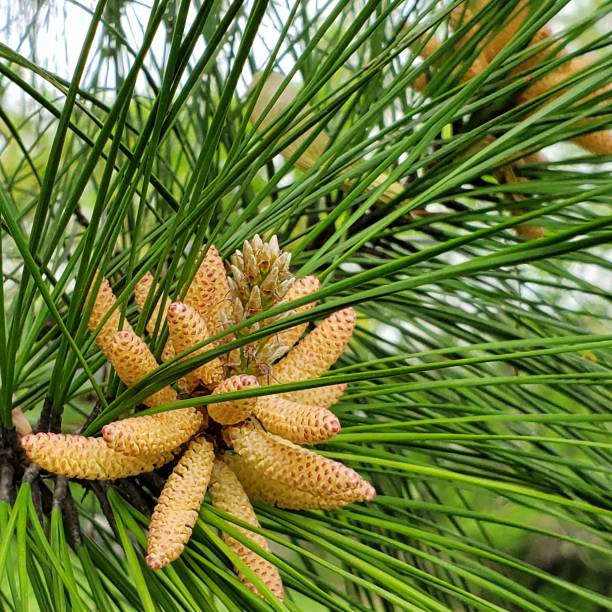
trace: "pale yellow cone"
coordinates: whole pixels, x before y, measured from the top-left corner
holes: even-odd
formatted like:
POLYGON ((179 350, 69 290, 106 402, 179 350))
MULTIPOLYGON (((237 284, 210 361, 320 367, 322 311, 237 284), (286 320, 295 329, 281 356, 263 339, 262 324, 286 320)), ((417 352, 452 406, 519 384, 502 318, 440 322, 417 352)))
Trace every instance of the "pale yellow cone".
MULTIPOLYGON (((271 72, 268 76, 264 86, 255 104, 251 118, 252 123, 262 120, 257 129, 260 133, 264 133, 293 103, 300 92, 300 87, 290 82, 269 110, 264 117, 263 113, 279 90, 285 78, 281 73, 271 72)), ((313 141, 295 162, 296 166, 303 170, 309 170, 324 153, 330 142, 329 137, 325 131, 320 131, 313 141)), ((315 128, 311 128, 299 136, 282 151, 282 155, 286 158, 290 158, 312 135, 315 128)), ((263 74, 257 72, 250 87, 252 91, 258 83, 263 74)))
POLYGON ((253 473, 263 480, 269 479, 317 496, 336 495, 362 487, 362 479, 359 474, 341 463, 326 458, 308 449, 296 445, 273 434, 268 433, 256 422, 252 420, 226 429, 226 436, 231 446, 253 473))
POLYGON ((344 382, 340 384, 332 385, 297 391, 282 394, 282 397, 297 402, 313 406, 319 406, 328 408, 338 402, 340 398, 346 390, 347 386, 344 382))
MULTIPOLYGON (((135 287, 134 296, 138 309, 142 312, 149 293, 153 295, 158 291, 158 286, 154 282, 153 275, 148 271, 138 282, 135 287)), ((163 297, 155 305, 146 324, 146 331, 150 334, 154 333, 156 326, 160 326, 164 323, 167 302, 167 298, 163 297)))
MULTIPOLYGON (((489 36, 484 51, 489 61, 496 57, 503 48, 515 37, 526 18, 528 14, 528 6, 529 0, 520 0, 514 8, 507 22, 496 32, 494 36, 489 36)), ((479 11, 487 5, 489 0, 479 0, 474 3, 474 12, 479 11)))
POLYGON ((149 525, 146 563, 153 569, 160 569, 176 559, 180 556, 189 540, 199 514, 200 507, 210 480, 214 459, 214 446, 202 437, 193 439, 169 477, 159 497, 149 525))
MULTIPOLYGON (((518 103, 522 103, 531 101, 562 85, 566 81, 589 67, 591 62, 578 56, 559 66, 539 79, 519 94, 517 99, 518 103)), ((574 142, 583 148, 597 155, 612 155, 612 130, 599 130, 571 138, 574 142)), ((586 100, 612 91, 612 84, 608 84, 585 97, 586 100)), ((564 93, 565 89, 561 88, 554 95, 558 97, 564 93)), ((580 124, 589 125, 589 118, 580 120, 580 124)))
POLYGON ((225 318, 224 313, 229 307, 228 299, 229 295, 229 286, 223 261, 215 247, 211 244, 203 261, 196 273, 190 285, 186 295, 184 301, 195 309, 204 320, 210 333, 215 334, 223 330, 225 318))
POLYGON ((130 455, 150 454, 167 452, 176 449, 186 442, 199 431, 204 421, 203 415, 194 408, 171 410, 153 415, 136 416, 113 422, 103 427, 102 432, 104 439, 110 447, 117 451, 130 455))
POLYGON ((174 456, 170 452, 149 455, 129 456, 116 451, 109 447, 103 439, 76 435, 45 433, 26 435, 21 440, 21 444, 30 460, 36 463, 42 468, 52 473, 70 478, 93 480, 111 480, 128 477, 151 471, 170 461, 174 456))
MULTIPOLYGON (((119 308, 115 307, 116 303, 116 298, 110 285, 106 278, 103 277, 88 320, 88 329, 93 332, 101 322, 105 315, 112 310, 111 314, 99 331, 96 337, 96 343, 105 355, 107 355, 115 335, 118 331, 123 330, 131 331, 132 329, 128 321, 125 318, 121 324, 121 313, 119 308)), ((94 285, 96 281, 96 277, 94 277, 94 285)), ((89 300, 90 294, 89 292, 87 298, 89 300)))
MULTIPOLYGON (((154 296, 158 288, 154 283, 153 275, 147 272, 136 285, 134 295, 139 311, 142 312, 149 292, 154 296)), ((160 330, 166 318, 166 306, 169 299, 162 297, 156 304, 146 324, 146 331, 150 334, 154 334, 157 325, 160 330)), ((161 357, 163 362, 170 361, 174 356, 175 352, 171 341, 167 341, 163 348, 161 357)))
MULTIPOLYGON (((152 371, 158 367, 156 360, 145 342, 132 331, 121 331, 115 335, 108 351, 107 357, 120 378, 128 386, 132 386, 141 380, 152 371)), ((176 401, 176 393, 171 387, 167 386, 144 399, 143 404, 152 407, 176 401)))
POLYGON ((345 350, 355 327, 356 319, 355 311, 349 307, 335 313, 327 318, 304 338, 277 364, 271 368, 271 379, 279 383, 285 383, 317 378, 330 368, 345 350))
MULTIPOLYGON (((167 316, 170 336, 175 352, 180 353, 198 344, 210 336, 205 322, 196 310, 187 304, 179 302, 174 302, 168 307, 167 316)), ((184 384, 187 389, 194 390, 200 382, 209 388, 213 388, 223 380, 223 368, 219 359, 215 358, 186 375, 184 384)), ((199 355, 215 347, 215 344, 210 344, 189 354, 189 358, 199 355)))
MULTIPOLYGON (((466 9, 464 5, 458 5, 451 13, 449 21, 452 28, 456 31, 465 26, 473 22, 474 16, 471 10, 466 9)), ((483 49, 481 41, 481 49, 479 54, 475 57, 473 62, 462 77, 462 81, 469 80, 484 70, 487 66, 489 62, 486 45, 483 49)), ((461 40, 461 44, 467 44, 471 38, 477 34, 480 26, 478 23, 474 23, 463 34, 461 40)), ((461 66, 458 70, 462 70, 461 66)))
POLYGON ((269 478, 262 478, 258 473, 251 470, 248 464, 239 454, 226 454, 225 459, 240 481, 250 499, 254 501, 259 501, 272 506, 298 510, 325 509, 336 509, 352 503, 370 501, 375 497, 376 493, 374 488, 371 484, 364 480, 356 487, 336 492, 330 492, 323 494, 314 494, 309 491, 290 486, 269 478))
MULTIPOLYGON (((221 460, 216 460, 213 469, 211 489, 211 494, 214 507, 258 528, 260 525, 248 497, 236 476, 228 466, 221 460)), ((225 532, 222 534, 225 542, 248 567, 255 573, 277 598, 283 601, 284 595, 282 581, 277 567, 225 532)), ((243 535, 254 542, 266 551, 270 550, 266 539, 262 536, 244 528, 236 525, 235 528, 243 535)), ((259 594, 255 586, 237 569, 238 575, 244 584, 254 593, 259 594)))
MULTIPOLYGON (((208 405, 208 415, 215 421, 221 424, 228 425, 240 422, 253 414, 257 401, 256 397, 216 403, 208 405)), ((249 388, 255 388, 259 386, 256 378, 250 375, 240 374, 231 377, 220 383, 214 390, 213 395, 234 392, 249 388)))
MULTIPOLYGON (((487 65, 486 59, 484 53, 481 53, 472 64, 467 67, 460 65, 455 68, 453 72, 454 75, 460 75, 459 82, 464 83, 475 77, 483 71, 487 65)), ((427 37, 422 48, 420 46, 423 41, 419 43, 420 53, 421 57, 427 59, 432 56, 442 47, 442 41, 434 35, 427 34, 427 37)), ((418 91, 423 91, 430 81, 429 76, 424 73, 420 73, 412 83, 412 87, 418 91)))
POLYGON ((316 444, 334 437, 340 430, 340 424, 338 418, 326 408, 298 403, 275 395, 257 397, 255 409, 255 415, 268 431, 279 435, 288 440, 297 444, 316 444))

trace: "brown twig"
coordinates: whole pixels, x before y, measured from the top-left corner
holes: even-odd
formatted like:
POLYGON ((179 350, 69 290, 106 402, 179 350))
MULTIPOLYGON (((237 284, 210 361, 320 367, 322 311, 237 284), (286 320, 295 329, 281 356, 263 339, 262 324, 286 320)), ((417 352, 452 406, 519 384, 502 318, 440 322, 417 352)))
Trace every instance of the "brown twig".
POLYGON ((39 519, 43 519, 45 513, 44 512, 42 496, 41 482, 39 478, 35 478, 30 484, 31 496, 34 507, 39 519))
POLYGON ((108 483, 101 481, 89 481, 87 484, 95 494, 100 504, 101 509, 111 528, 116 535, 118 533, 116 523, 113 512, 107 497, 107 491, 109 487, 108 483))
POLYGON ((75 434, 81 434, 97 417, 102 411, 102 405, 100 401, 97 401, 92 410, 88 416, 82 424, 75 432, 75 434))
MULTIPOLYGON (((82 532, 80 528, 78 511, 69 487, 67 478, 59 476, 56 480, 56 494, 60 488, 58 496, 63 512, 64 523, 65 529, 68 535, 71 546, 77 548, 83 544, 82 532)), ((54 504, 56 497, 54 493, 54 504)))
POLYGON ((34 430, 37 432, 45 432, 49 431, 51 418, 51 415, 53 408, 50 398, 46 397, 44 401, 39 420, 34 430))
POLYGON ((22 479, 22 483, 31 483, 38 477, 41 467, 34 463, 31 463, 25 470, 22 479))
POLYGON ((1 501, 12 503, 14 496, 14 488, 13 484, 14 468, 12 464, 7 461, 3 460, 2 464, 0 467, 0 503, 1 501))
POLYGON ((124 498, 135 508, 143 514, 148 516, 151 512, 151 508, 141 490, 132 479, 128 478, 117 480, 116 484, 124 498))
POLYGON ((14 498, 14 483, 15 461, 15 454, 17 442, 15 431, 13 428, 9 429, 0 424, 0 501, 12 502, 14 498))

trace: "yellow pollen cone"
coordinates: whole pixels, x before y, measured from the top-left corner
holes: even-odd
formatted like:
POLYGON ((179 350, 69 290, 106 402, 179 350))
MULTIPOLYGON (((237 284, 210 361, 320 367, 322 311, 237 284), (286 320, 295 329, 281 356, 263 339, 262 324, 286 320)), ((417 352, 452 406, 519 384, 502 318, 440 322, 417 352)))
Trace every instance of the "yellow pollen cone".
MULTIPOLYGON (((116 306, 116 298, 110 285, 106 278, 103 277, 88 320, 88 329, 93 332, 101 322, 106 314, 113 309, 109 317, 99 331, 96 337, 96 342, 102 351, 107 356, 115 334, 121 330, 126 330, 131 331, 132 329, 128 321, 124 318, 123 322, 120 326, 121 314, 120 309, 116 306)), ((89 293, 87 299, 91 296, 89 293)), ((96 278, 94 277, 94 285, 96 278)))
POLYGON ((313 406, 318 406, 328 408, 338 402, 348 386, 344 383, 339 384, 296 391, 282 394, 282 397, 297 402, 313 406))
MULTIPOLYGON (((546 95, 550 91, 555 90, 554 99, 560 96, 567 90, 562 87, 564 83, 579 73, 588 69, 591 62, 581 57, 575 57, 560 65, 534 82, 518 96, 517 102, 521 103, 530 101, 546 95)), ((572 138, 575 143, 597 155, 607 155, 612 154, 612 130, 605 129, 583 134, 572 138)), ((609 84, 584 97, 583 101, 612 92, 612 84, 609 84)), ((579 123, 588 125, 589 119, 585 118, 579 123)), ((547 99, 543 104, 549 103, 547 99)))
POLYGON ((223 329, 224 318, 223 313, 228 306, 229 286, 223 261, 215 247, 210 245, 203 261, 195 275, 186 294, 184 301, 195 309, 204 320, 210 333, 215 334, 223 329))
MULTIPOLYGON (((144 341, 132 331, 121 331, 115 335, 108 351, 107 357, 120 378, 128 386, 133 385, 141 380, 158 366, 154 356, 144 341)), ((152 407, 176 401, 176 392, 168 386, 161 389, 142 401, 146 405, 152 407)))
POLYGON ((255 415, 268 431, 279 435, 288 440, 297 444, 315 444, 333 438, 340 430, 340 424, 338 418, 326 408, 297 403, 278 396, 269 395, 258 397, 255 409, 255 415))
MULTIPOLYGON (((238 479, 229 467, 221 460, 216 460, 213 469, 211 489, 211 494, 214 507, 235 517, 255 527, 261 527, 249 500, 238 479)), ((223 538, 225 542, 251 570, 259 576, 264 584, 282 601, 284 597, 283 586, 278 569, 274 565, 228 534, 223 533, 223 538)), ((265 550, 269 551, 268 543, 264 537, 244 528, 233 525, 239 532, 265 550)), ((254 585, 237 569, 241 581, 253 592, 259 594, 254 585)))
MULTIPOLYGON (((168 307, 167 316, 170 336, 175 352, 180 353, 196 345, 210 336, 205 322, 195 309, 188 305, 180 302, 174 302, 168 307)), ((223 368, 219 359, 215 358, 185 376, 185 384, 187 388, 194 389, 200 382, 206 386, 214 388, 223 378, 223 368)), ((210 344, 188 355, 190 359, 215 347, 215 344, 210 344)))
POLYGON ((70 478, 93 480, 112 480, 132 476, 151 471, 170 461, 174 457, 171 452, 159 453, 150 455, 130 456, 116 451, 109 447, 103 439, 76 435, 45 433, 26 435, 21 440, 21 444, 29 459, 47 471, 70 478))
POLYGON ((160 495, 152 516, 148 532, 148 542, 146 562, 153 569, 160 569, 180 556, 191 536, 192 530, 197 520, 200 507, 210 480, 214 459, 214 446, 204 438, 197 438, 192 441, 168 478, 160 495))
POLYGON ((285 358, 271 368, 271 380, 281 383, 293 382, 310 379, 317 378, 330 368, 345 350, 355 327, 356 319, 355 311, 349 307, 335 313, 327 318, 304 338, 289 352, 285 358))
POLYGON ((263 479, 270 479, 315 495, 339 494, 344 491, 353 490, 361 486, 362 480, 359 474, 341 463, 326 458, 310 450, 296 445, 273 434, 265 432, 259 424, 251 420, 237 426, 231 427, 226 432, 231 446, 240 456, 253 473, 263 479))
POLYGON ((102 431, 103 437, 107 444, 115 450, 130 455, 136 455, 166 452, 176 449, 187 441, 200 430, 204 420, 203 415, 194 408, 171 410, 153 415, 136 416, 113 422, 103 427, 102 431))
MULTIPOLYGON (((226 425, 237 423, 245 419, 254 413, 257 397, 243 399, 216 403, 208 405, 208 413, 211 418, 217 422, 226 425)), ((219 384, 214 391, 212 395, 234 392, 249 388, 254 388, 259 386, 257 380, 254 376, 241 374, 230 377, 219 384)))
POLYGON ((247 462, 240 456, 236 454, 226 454, 225 460, 237 476, 250 499, 271 505, 288 509, 304 510, 317 509, 336 509, 357 502, 371 501, 376 495, 375 488, 368 482, 362 479, 358 486, 338 492, 331 492, 323 494, 316 494, 267 478, 262 478, 258 473, 251 470, 247 462))
MULTIPOLYGON (((147 272, 136 285, 134 295, 139 311, 142 312, 149 292, 154 296, 158 288, 154 283, 153 275, 147 272)), ((154 307, 146 324, 146 330, 148 334, 154 334, 156 325, 160 331, 165 319, 167 298, 162 297, 154 307), (158 324, 159 315, 161 310, 161 319, 158 324)), ((174 357, 175 352, 171 342, 167 341, 163 348, 161 357, 163 362, 168 361, 174 357)))

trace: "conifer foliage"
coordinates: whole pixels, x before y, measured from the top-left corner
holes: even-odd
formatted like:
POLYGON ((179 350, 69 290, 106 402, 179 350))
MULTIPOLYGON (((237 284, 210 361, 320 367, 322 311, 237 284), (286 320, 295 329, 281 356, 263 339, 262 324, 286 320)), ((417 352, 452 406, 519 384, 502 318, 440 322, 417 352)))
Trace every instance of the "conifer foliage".
MULTIPOLYGON (((28 459, 55 475, 88 480, 113 480, 151 471, 180 455, 158 498, 148 531, 147 564, 154 569, 160 569, 180 556, 198 518, 199 510, 212 476, 213 505, 253 525, 260 527, 239 476, 231 471, 231 454, 240 455, 242 478, 280 506, 300 509, 339 508, 352 502, 370 501, 376 490, 349 467, 276 436, 285 433, 288 440, 303 444, 327 441, 340 431, 339 421, 327 407, 272 395, 215 402, 206 409, 184 408, 151 415, 133 416, 104 425, 101 438, 51 433, 26 434, 20 441, 28 459)), ((296 280, 289 270, 290 254, 280 250, 276 236, 266 243, 257 235, 231 257, 231 279, 222 276, 223 264, 214 245, 209 248, 186 294, 187 303, 172 301, 165 312, 172 354, 177 355, 209 340, 208 330, 239 323, 281 303, 296 280)), ((237 349, 237 358, 230 350, 223 359, 213 358, 213 365, 203 365, 189 374, 189 392, 214 396, 261 388, 253 372, 265 371, 278 384, 316 379, 326 372, 345 351, 356 324, 355 311, 349 307, 326 318, 322 323, 292 346, 283 343, 286 337, 266 337, 237 349)), ((123 383, 130 387, 143 379, 158 366, 148 346, 132 331, 121 329, 120 319, 110 311, 117 302, 106 279, 102 280, 95 296, 88 327, 103 332, 95 338, 123 383), (110 331, 108 320, 118 327, 110 331)), ((283 598, 283 587, 277 568, 229 536, 224 536, 228 543, 278 598, 283 598)), ((176 392, 169 385, 142 400, 146 406, 153 407, 177 400, 176 392)), ((248 327, 252 331, 292 315, 290 310, 248 327)), ((244 534, 269 550, 261 536, 244 534)), ((310 276, 304 284, 315 289, 319 284, 310 276)), ((246 585, 258 593, 256 587, 241 574, 246 585)))
POLYGON ((0 1, 0 264, 3 274, 0 322, 0 610, 281 611, 506 610, 595 612, 610 609, 612 336, 610 300, 612 72, 609 0, 79 0, 0 1))

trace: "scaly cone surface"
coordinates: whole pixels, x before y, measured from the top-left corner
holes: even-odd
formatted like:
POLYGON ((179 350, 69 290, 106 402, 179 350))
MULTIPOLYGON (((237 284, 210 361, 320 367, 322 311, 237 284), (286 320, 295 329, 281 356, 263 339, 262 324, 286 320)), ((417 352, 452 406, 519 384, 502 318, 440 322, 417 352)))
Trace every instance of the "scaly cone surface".
MULTIPOLYGON (((216 460, 213 469, 211 489, 211 494, 214 507, 227 513, 259 529, 260 526, 249 499, 239 481, 230 468, 221 460, 216 460)), ((283 600, 284 596, 282 582, 278 570, 274 565, 228 534, 224 532, 223 537, 224 541, 251 570, 260 577, 262 581, 278 599, 283 600)), ((243 535, 265 550, 269 551, 268 543, 263 536, 236 525, 235 528, 243 535)), ((240 578, 247 587, 255 593, 259 594, 257 588, 236 568, 240 578)))
MULTIPOLYGON (((106 278, 102 278, 88 321, 88 327, 89 331, 94 332, 105 316, 112 310, 108 318, 102 326, 96 337, 96 343, 102 351, 107 357, 114 337, 117 332, 122 330, 133 331, 128 321, 124 319, 121 324, 121 313, 118 307, 116 307, 116 298, 108 281, 106 278)), ((91 288, 86 299, 90 299, 91 288)), ((96 281, 95 276, 92 288, 96 281)))
POLYGON ((325 494, 316 494, 283 483, 273 479, 261 477, 258 472, 252 470, 249 463, 239 455, 227 453, 225 460, 239 479, 249 498, 253 501, 259 501, 270 505, 294 510, 337 509, 352 503, 370 501, 375 497, 376 493, 374 487, 364 479, 359 486, 337 492, 332 492, 325 494))
MULTIPOLYGON (((155 358, 144 341, 132 331, 122 331, 116 333, 109 348, 107 357, 121 380, 128 386, 132 386, 141 380, 158 367, 155 358)), ((176 393, 171 387, 167 386, 144 399, 143 403, 149 407, 153 407, 176 401, 176 393)))
MULTIPOLYGON (((346 308, 330 316, 304 338, 288 353, 286 357, 272 367, 270 371, 270 380, 277 384, 300 381, 317 378, 330 368, 345 350, 355 327, 356 317, 353 308, 346 308)), ((345 389, 346 385, 335 385, 327 387, 302 390, 283 394, 286 399, 307 404, 328 407, 337 401, 345 389)))
POLYGON ((207 327, 211 334, 216 334, 224 329, 227 316, 229 287, 223 262, 216 248, 211 244, 185 295, 184 302, 190 305, 198 312, 205 322, 207 327))
POLYGON ((278 436, 265 432, 261 426, 252 419, 242 424, 228 428, 226 434, 232 447, 254 474, 263 479, 269 479, 314 495, 325 496, 331 493, 336 494, 361 487, 363 480, 358 473, 339 462, 333 461, 305 448, 296 445, 278 436))
MULTIPOLYGON (((135 287, 134 294, 135 301, 141 313, 143 310, 149 295, 154 296, 158 290, 158 286, 154 284, 154 279, 152 273, 148 272, 139 280, 135 287)), ((146 323, 145 329, 150 334, 154 333, 156 326, 160 326, 164 323, 167 301, 163 296, 155 305, 146 323)))
POLYGON ((171 410, 153 415, 136 416, 113 422, 103 427, 102 432, 104 439, 109 446, 115 450, 132 456, 166 452, 176 449, 186 442, 201 429, 204 419, 203 414, 194 408, 184 408, 186 409, 171 410))
POLYGON ((345 391, 348 386, 344 383, 339 384, 302 390, 283 394, 283 397, 289 398, 294 401, 313 406, 319 406, 328 408, 337 403, 345 391))
POLYGON ((179 557, 191 536, 192 530, 198 518, 200 507, 210 480, 214 461, 214 448, 211 442, 200 437, 193 439, 166 482, 153 513, 148 532, 148 542, 146 562, 153 569, 160 569, 179 557))
MULTIPOLYGON (((180 353, 206 340, 210 335, 204 320, 195 309, 187 304, 179 302, 174 302, 168 307, 167 318, 169 329, 170 339, 176 353, 180 353)), ((215 358, 186 375, 181 385, 185 391, 192 392, 200 383, 212 389, 223 380, 223 368, 220 360, 215 358)), ((191 358, 201 354, 215 347, 214 343, 192 352, 188 357, 191 358)))
MULTIPOLYGON (((248 417, 254 412, 257 401, 256 397, 238 400, 234 400, 210 404, 208 407, 208 413, 211 418, 218 423, 225 425, 229 425, 240 422, 248 417)), ((214 390, 213 395, 235 392, 250 388, 255 388, 259 386, 257 380, 254 376, 242 374, 233 376, 225 380, 214 390)))
MULTIPOLYGON (((149 293, 154 296, 159 288, 154 283, 154 279, 152 274, 147 272, 136 285, 134 293, 135 300, 139 310, 142 313, 144 307, 149 293)), ((145 330, 150 334, 154 334, 157 326, 160 331, 166 318, 166 307, 168 299, 162 298, 156 304, 146 323, 145 330)), ((161 357, 163 362, 168 361, 174 357, 175 352, 171 342, 167 341, 164 346, 161 357)))
POLYGON ((147 455, 130 456, 116 451, 108 446, 103 439, 76 435, 45 433, 39 433, 21 437, 21 444, 29 459, 47 471, 70 478, 93 480, 112 480, 132 476, 151 471, 170 461, 174 457, 171 452, 159 453, 147 455))
POLYGON ((331 315, 326 319, 295 346, 283 360, 273 366, 271 372, 272 378, 280 383, 292 382, 319 377, 330 368, 345 350, 355 327, 356 319, 355 311, 349 307, 335 313, 331 315))
POLYGON ((340 431, 340 424, 338 418, 326 408, 308 405, 292 401, 278 396, 270 395, 257 398, 254 413, 257 418, 267 430, 297 444, 316 444, 332 438, 340 431))

